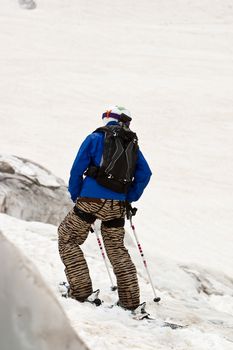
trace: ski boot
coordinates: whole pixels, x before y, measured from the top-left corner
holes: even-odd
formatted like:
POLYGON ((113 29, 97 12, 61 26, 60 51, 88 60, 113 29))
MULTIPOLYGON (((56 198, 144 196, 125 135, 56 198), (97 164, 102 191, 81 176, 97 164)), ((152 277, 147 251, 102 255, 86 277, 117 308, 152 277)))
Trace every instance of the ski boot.
POLYGON ((136 309, 132 310, 133 319, 140 320, 146 319, 150 319, 150 314, 145 310, 146 302, 144 302, 140 304, 136 309))
POLYGON ((69 293, 70 287, 68 283, 64 281, 65 282, 60 282, 58 288, 60 293, 62 297, 68 298, 69 297, 69 293))
MULTIPOLYGON (((88 302, 97 306, 101 305, 102 303, 102 301, 98 298, 100 290, 98 288, 95 292, 94 290, 90 296, 89 296, 84 300, 81 302, 88 302)), ((59 291, 63 297, 67 298, 70 297, 70 287, 68 283, 66 282, 62 282, 60 283, 59 284, 59 291)), ((78 299, 73 298, 76 300, 78 299)))
POLYGON ((92 294, 84 301, 86 302, 90 302, 88 303, 95 304, 96 306, 100 306, 102 303, 102 302, 99 298, 99 296, 98 298, 100 290, 98 288, 97 290, 92 292, 92 294))

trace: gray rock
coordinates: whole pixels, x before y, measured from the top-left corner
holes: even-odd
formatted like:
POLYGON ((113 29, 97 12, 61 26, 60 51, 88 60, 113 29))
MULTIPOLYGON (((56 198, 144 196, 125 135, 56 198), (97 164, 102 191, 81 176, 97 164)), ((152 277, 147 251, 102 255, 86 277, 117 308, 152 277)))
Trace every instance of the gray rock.
POLYGON ((19 2, 20 7, 24 9, 28 9, 31 10, 31 9, 35 9, 37 5, 36 4, 34 0, 18 0, 19 2))
POLYGON ((67 213, 72 207, 73 204, 69 197, 66 185, 62 179, 58 178, 45 168, 29 160, 14 156, 8 156, 0 155, 0 212, 28 221, 39 221, 56 225, 58 225, 67 213))

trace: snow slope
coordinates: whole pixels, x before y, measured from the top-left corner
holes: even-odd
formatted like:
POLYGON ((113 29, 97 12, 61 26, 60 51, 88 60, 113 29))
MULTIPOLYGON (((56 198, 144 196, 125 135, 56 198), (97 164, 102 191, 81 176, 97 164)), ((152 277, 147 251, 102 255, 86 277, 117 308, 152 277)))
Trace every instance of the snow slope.
MULTIPOLYGON (((211 294, 205 301, 199 299, 186 302, 189 294, 196 296, 195 288, 206 289, 206 285, 199 281, 199 274, 205 279, 213 269, 218 281, 221 275, 233 276, 233 222, 232 209, 233 187, 232 179, 233 115, 233 12, 231 0, 164 0, 143 0, 136 2, 129 0, 119 0, 110 4, 108 0, 38 0, 36 9, 29 11, 23 10, 15 0, 2 0, 0 15, 0 148, 2 153, 15 154, 38 162, 67 181, 71 165, 80 144, 85 136, 97 127, 104 107, 115 103, 124 105, 131 110, 134 119, 132 127, 137 131, 142 149, 151 166, 154 175, 144 196, 137 205, 139 210, 134 222, 150 265, 155 283, 168 298, 158 310, 150 304, 154 312, 161 312, 162 318, 173 314, 175 318, 190 321, 183 316, 192 309, 192 314, 197 321, 199 331, 191 336, 188 329, 183 330, 180 337, 168 330, 154 331, 152 337, 145 328, 146 345, 140 343, 138 326, 122 327, 126 316, 122 314, 122 323, 110 321, 103 331, 115 333, 106 341, 119 346, 117 335, 121 334, 120 346, 127 348, 133 345, 130 337, 131 330, 138 341, 136 347, 150 346, 158 339, 157 347, 163 349, 170 339, 170 346, 179 349, 195 349, 229 348, 232 344, 219 341, 219 334, 230 331, 231 320, 225 321, 225 307, 231 305, 232 293, 211 294), (218 310, 216 318, 218 325, 209 324, 207 320, 210 312, 205 303, 218 310)), ((82 310, 80 306, 63 301, 73 322, 92 346, 92 340, 103 345, 102 333, 95 321, 90 324, 83 313, 80 319, 74 312, 82 310)), ((43 255, 48 243, 42 244, 40 259, 35 253, 33 260, 49 269, 43 255)), ((143 300, 150 300, 151 296, 149 286, 143 283, 143 300)), ((94 260, 95 252, 91 243, 89 248, 90 260, 94 260)), ((106 281, 102 281, 103 296, 109 300, 105 291, 106 281)), ((103 315, 101 309, 98 315, 101 326, 103 315)), ((211 290, 213 284, 206 283, 211 290)))
POLYGON ((18 241, 10 242, 4 234, 0 230, 0 278, 1 282, 0 291, 0 305, 1 309, 0 316, 1 335, 0 340, 0 346, 2 350, 48 350, 54 348, 62 350, 67 349, 73 350, 77 348, 81 350, 87 350, 87 348, 72 328, 65 315, 61 307, 58 303, 33 264, 23 256, 21 251, 13 244, 18 241))
MULTIPOLYGON (((138 266, 139 278, 142 294, 142 300, 147 300, 147 308, 156 318, 156 324, 133 320, 128 312, 117 308, 109 309, 108 306, 117 301, 117 293, 111 291, 108 277, 94 235, 90 234, 87 241, 83 247, 89 266, 95 288, 100 287, 104 305, 98 308, 92 305, 79 303, 73 300, 62 298, 58 291, 58 283, 64 279, 63 267, 58 255, 56 227, 48 224, 22 221, 0 213, 0 228, 5 238, 14 243, 22 253, 34 263, 45 280, 47 287, 41 282, 37 288, 30 277, 20 280, 24 271, 18 261, 23 260, 27 270, 30 270, 30 276, 34 273, 32 264, 25 258, 19 257, 19 252, 15 253, 16 248, 9 252, 1 243, 2 250, 6 255, 0 254, 2 261, 6 257, 8 269, 6 269, 7 276, 2 278, 5 293, 9 288, 8 305, 12 308, 16 302, 13 312, 21 310, 25 317, 24 322, 12 322, 14 327, 19 325, 18 336, 23 337, 24 333, 20 334, 19 330, 30 330, 35 341, 34 332, 38 333, 42 329, 49 335, 53 334, 54 321, 56 320, 57 334, 65 337, 67 328, 62 329, 57 315, 58 311, 50 300, 54 294, 70 320, 73 327, 81 338, 91 349, 101 350, 130 349, 149 349, 170 350, 174 349, 193 350, 233 350, 233 297, 232 292, 233 280, 222 274, 207 269, 203 270, 198 266, 184 266, 168 263, 162 256, 158 260, 156 270, 151 265, 152 278, 156 286, 157 294, 163 298, 159 306, 152 301, 153 295, 145 277, 142 264, 140 263, 138 253, 128 233, 126 242, 130 252, 138 266), (162 321, 169 321, 190 326, 177 331, 161 327, 162 321), (9 282, 9 271, 15 271, 9 282), (41 315, 46 306, 46 318, 41 315), (40 289, 40 294, 37 290, 35 303, 35 288, 40 289), (33 323, 28 321, 27 316, 32 317, 33 323)), ((56 341, 59 347, 60 337, 51 338, 51 344, 56 341)), ((4 320, 9 313, 3 312, 4 320)))
POLYGON ((130 109, 134 118, 133 127, 138 133, 142 149, 150 164, 154 174, 149 188, 138 205, 140 210, 136 220, 146 248, 153 246, 154 255, 161 253, 182 262, 198 262, 220 270, 232 275, 233 258, 232 227, 232 199, 233 191, 232 176, 233 122, 232 118, 233 106, 232 94, 233 86, 233 49, 232 0, 164 1, 147 0, 136 2, 119 0, 111 4, 106 0, 91 1, 71 0, 38 0, 36 10, 23 11, 15 0, 2 0, 0 16, 0 42, 1 46, 0 67, 0 113, 1 133, 0 144, 1 152, 14 154, 36 161, 67 181, 70 168, 78 148, 84 137, 100 124, 100 117, 104 107, 116 103, 124 105, 130 109))

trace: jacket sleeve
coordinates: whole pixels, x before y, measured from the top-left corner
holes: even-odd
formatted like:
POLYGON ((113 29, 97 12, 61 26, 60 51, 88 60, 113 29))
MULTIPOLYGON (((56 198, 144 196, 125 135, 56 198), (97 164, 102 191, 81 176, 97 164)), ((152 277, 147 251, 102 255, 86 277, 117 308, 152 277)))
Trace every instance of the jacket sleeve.
POLYGON ((133 202, 138 200, 141 196, 145 188, 149 182, 152 173, 147 162, 144 157, 141 151, 139 149, 138 157, 136 165, 134 180, 127 194, 126 200, 130 202, 133 202))
POLYGON ((83 175, 85 171, 88 167, 90 163, 91 159, 91 154, 90 150, 92 141, 92 135, 89 135, 84 141, 81 146, 78 152, 73 164, 70 172, 70 176, 68 189, 69 193, 70 191, 71 199, 75 202, 79 195, 80 194, 83 182, 83 175))

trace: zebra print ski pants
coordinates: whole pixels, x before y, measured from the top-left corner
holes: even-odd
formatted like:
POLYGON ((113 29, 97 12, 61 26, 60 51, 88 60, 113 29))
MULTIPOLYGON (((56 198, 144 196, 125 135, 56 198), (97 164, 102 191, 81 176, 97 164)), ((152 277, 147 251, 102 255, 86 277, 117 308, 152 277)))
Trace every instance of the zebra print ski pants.
POLYGON ((80 247, 85 241, 90 230, 91 224, 81 218, 77 214, 77 208, 86 213, 91 213, 96 218, 101 220, 101 231, 104 244, 108 257, 112 265, 117 281, 119 300, 120 305, 128 309, 133 309, 137 308, 140 302, 140 296, 136 269, 127 250, 124 245, 124 223, 118 227, 111 227, 110 220, 124 218, 125 214, 125 209, 122 202, 115 200, 94 199, 84 198, 79 198, 76 203, 75 207, 70 211, 61 223, 58 229, 58 233, 59 237, 58 242, 60 256, 65 266, 65 271, 70 287, 70 296, 80 301, 84 301, 92 292, 92 282, 89 273, 88 267, 82 251, 80 247))

